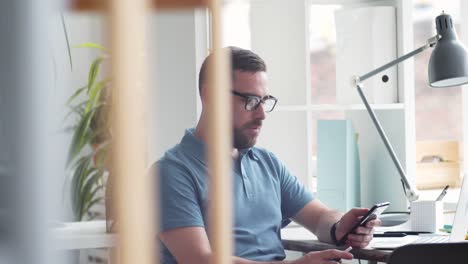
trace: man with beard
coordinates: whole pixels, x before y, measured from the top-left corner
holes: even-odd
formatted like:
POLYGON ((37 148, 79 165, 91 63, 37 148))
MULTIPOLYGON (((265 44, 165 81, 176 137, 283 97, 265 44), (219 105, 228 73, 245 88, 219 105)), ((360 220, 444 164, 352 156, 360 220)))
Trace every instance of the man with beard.
MULTIPOLYGON (((281 242, 280 229, 293 220, 313 232, 321 241, 335 243, 369 210, 365 208, 355 208, 344 214, 328 208, 306 190, 273 153, 254 146, 267 113, 274 109, 277 99, 268 93, 266 65, 258 55, 250 51, 234 47, 228 47, 231 57, 232 79, 232 124, 234 141, 232 154, 233 162, 233 234, 235 245, 233 263, 334 263, 338 259, 352 259, 353 255, 345 251, 329 250, 309 253, 295 261, 284 261, 285 253, 281 242)), ((157 164, 161 194, 161 230, 158 236, 162 244, 162 263, 208 263, 211 251, 208 234, 208 180, 205 153, 205 142, 210 141, 207 137, 207 114, 206 110, 207 98, 207 73, 211 57, 207 56, 201 68, 199 78, 199 86, 203 107, 202 113, 196 128, 187 130, 180 143, 169 151, 165 155, 157 164)), ((361 248, 367 246, 372 238, 373 228, 380 224, 380 220, 374 219, 348 236, 346 245, 361 248)))

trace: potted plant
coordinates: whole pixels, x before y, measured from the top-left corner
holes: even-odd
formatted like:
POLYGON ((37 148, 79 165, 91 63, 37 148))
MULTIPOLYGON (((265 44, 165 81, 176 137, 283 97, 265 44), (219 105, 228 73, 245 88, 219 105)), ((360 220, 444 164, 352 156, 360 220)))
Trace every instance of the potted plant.
POLYGON ((76 220, 78 221, 94 219, 97 215, 91 211, 91 208, 98 203, 102 202, 105 197, 106 185, 108 174, 107 164, 111 137, 111 132, 108 120, 110 96, 110 80, 106 78, 98 80, 99 73, 103 62, 107 59, 106 49, 98 44, 92 43, 86 43, 76 47, 83 48, 92 48, 100 50, 103 53, 95 59, 91 64, 86 85, 80 88, 68 99, 66 104, 70 109, 70 113, 66 116, 74 120, 72 128, 73 134, 71 143, 69 147, 67 167, 71 170, 71 199, 72 209, 76 220))

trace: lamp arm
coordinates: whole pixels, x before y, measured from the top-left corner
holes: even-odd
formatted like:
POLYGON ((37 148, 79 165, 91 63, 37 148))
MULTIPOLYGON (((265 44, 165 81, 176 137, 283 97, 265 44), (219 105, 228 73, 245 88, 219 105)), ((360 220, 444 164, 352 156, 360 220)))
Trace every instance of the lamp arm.
POLYGON ((368 102, 366 97, 362 90, 361 84, 356 85, 359 94, 371 118, 391 157, 393 162, 397 168, 403 185, 404 191, 408 201, 412 202, 418 199, 418 196, 412 187, 407 179, 406 174, 402 166, 395 153, 393 148, 374 111, 368 102))
POLYGON ((409 202, 415 201, 419 198, 417 194, 407 179, 406 174, 400 162, 393 149, 393 148, 374 111, 368 102, 366 97, 363 91, 362 92, 361 82, 389 68, 414 56, 420 53, 430 47, 432 47, 441 39, 441 35, 437 35, 428 39, 425 45, 394 60, 368 73, 358 77, 354 77, 354 85, 357 89, 359 94, 371 118, 391 157, 393 162, 397 168, 400 176, 405 194, 409 202))
POLYGON ((413 51, 406 54, 380 67, 370 72, 358 77, 355 77, 354 84, 355 85, 391 67, 412 57, 420 53, 430 47, 433 47, 441 38, 440 34, 435 36, 428 39, 425 45, 418 48, 413 51))

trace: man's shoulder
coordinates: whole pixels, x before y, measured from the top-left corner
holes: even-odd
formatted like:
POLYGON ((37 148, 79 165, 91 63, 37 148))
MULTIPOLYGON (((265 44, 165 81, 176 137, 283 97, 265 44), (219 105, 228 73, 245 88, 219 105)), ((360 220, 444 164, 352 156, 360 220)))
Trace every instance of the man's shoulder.
POLYGON ((157 161, 157 163, 164 162, 166 162, 174 160, 179 160, 182 158, 183 154, 182 148, 180 144, 181 143, 179 143, 166 151, 162 157, 157 161))
POLYGON ((179 144, 166 151, 164 155, 157 161, 152 165, 152 169, 157 173, 159 177, 173 177, 177 176, 186 178, 190 178, 194 176, 199 174, 203 164, 193 154, 189 152, 182 146, 179 144))
POLYGON ((165 152, 163 156, 153 164, 153 167, 158 168, 165 167, 182 166, 188 162, 186 162, 187 158, 187 157, 179 143, 173 147, 165 152))
POLYGON ((253 157, 266 166, 272 168, 276 171, 280 172, 284 169, 284 165, 283 163, 278 156, 277 156, 272 152, 264 148, 260 147, 252 147, 251 149, 253 157))

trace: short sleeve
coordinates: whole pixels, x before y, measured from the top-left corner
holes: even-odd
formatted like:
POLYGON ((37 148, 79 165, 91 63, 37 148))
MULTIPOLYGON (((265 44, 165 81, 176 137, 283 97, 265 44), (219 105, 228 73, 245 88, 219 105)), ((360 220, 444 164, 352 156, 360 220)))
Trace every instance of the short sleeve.
POLYGON ((160 231, 162 232, 174 228, 196 226, 204 227, 204 223, 202 214, 197 195, 196 185, 195 185, 189 171, 185 167, 180 164, 163 159, 156 164, 155 170, 158 174, 160 193, 158 197, 160 205, 160 231))
POLYGON ((280 170, 281 192, 281 208, 283 219, 284 221, 294 216, 308 203, 313 200, 313 196, 298 180, 295 176, 291 174, 289 170, 278 160, 279 172, 280 170))

